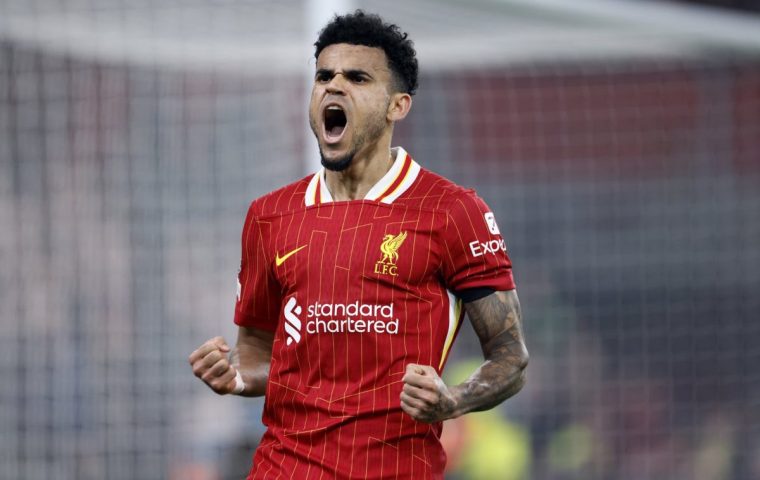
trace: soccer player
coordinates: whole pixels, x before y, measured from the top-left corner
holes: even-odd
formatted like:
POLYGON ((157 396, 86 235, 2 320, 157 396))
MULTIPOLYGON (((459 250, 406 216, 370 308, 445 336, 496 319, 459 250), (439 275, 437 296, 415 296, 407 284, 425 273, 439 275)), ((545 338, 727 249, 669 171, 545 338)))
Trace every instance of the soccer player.
POLYGON ((439 442, 443 420, 496 406, 522 389, 528 356, 522 334, 519 303, 504 242, 490 209, 477 195, 421 167, 402 147, 390 148, 394 125, 408 114, 417 85, 418 66, 412 42, 396 26, 385 23, 380 17, 359 11, 332 19, 315 42, 316 71, 309 109, 310 124, 318 141, 324 169, 251 202, 244 225, 235 319, 240 330, 233 349, 220 336, 208 340, 189 356, 193 370, 215 393, 265 397, 263 421, 267 429, 255 453, 249 479, 388 478, 442 479, 446 456, 439 442), (450 386, 441 381, 440 374, 466 311, 479 338, 486 360, 463 384, 450 386))

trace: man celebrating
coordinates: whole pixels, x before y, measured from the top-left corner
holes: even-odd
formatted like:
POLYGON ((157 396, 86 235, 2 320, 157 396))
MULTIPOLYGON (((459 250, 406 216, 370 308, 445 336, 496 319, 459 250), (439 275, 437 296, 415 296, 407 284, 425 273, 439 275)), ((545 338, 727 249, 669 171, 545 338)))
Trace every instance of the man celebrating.
POLYGON ((315 45, 316 72, 309 110, 310 125, 318 141, 324 169, 252 202, 244 226, 235 320, 239 327, 237 343, 232 350, 221 336, 208 340, 189 356, 194 373, 218 394, 266 395, 263 419, 268 428, 257 449, 249 479, 299 478, 442 478, 446 457, 439 441, 443 420, 494 407, 522 389, 528 357, 521 328, 520 311, 506 248, 492 212, 476 194, 422 168, 400 147, 390 148, 394 124, 408 114, 417 85, 417 62, 412 42, 394 25, 385 24, 379 16, 358 12, 334 18, 321 32, 315 45), (448 387, 439 376, 466 311, 482 345, 485 361, 463 384, 448 387))

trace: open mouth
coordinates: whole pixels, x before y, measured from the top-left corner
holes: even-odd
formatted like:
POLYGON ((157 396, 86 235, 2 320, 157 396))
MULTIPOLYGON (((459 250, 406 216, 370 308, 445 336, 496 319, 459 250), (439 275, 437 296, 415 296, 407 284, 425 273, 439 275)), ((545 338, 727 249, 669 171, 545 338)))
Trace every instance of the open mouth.
POLYGON ((324 126, 326 139, 331 142, 336 142, 343 136, 347 123, 347 118, 345 113, 342 108, 336 105, 330 105, 324 111, 324 126))

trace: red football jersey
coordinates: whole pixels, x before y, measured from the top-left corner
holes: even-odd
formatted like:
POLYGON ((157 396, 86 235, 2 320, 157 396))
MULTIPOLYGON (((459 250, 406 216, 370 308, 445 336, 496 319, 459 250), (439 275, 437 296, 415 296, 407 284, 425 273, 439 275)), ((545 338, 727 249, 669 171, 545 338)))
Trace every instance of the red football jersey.
POLYGON ((249 479, 376 478, 442 478, 446 457, 439 441, 442 425, 419 423, 400 409, 401 380, 409 362, 434 366, 440 374, 464 314, 457 292, 477 287, 511 291, 514 284, 504 242, 489 207, 474 193, 420 167, 403 149, 397 147, 394 165, 362 200, 333 202, 322 171, 254 200, 249 209, 242 236, 242 258, 234 323, 275 332, 269 378, 262 421, 268 428, 256 451, 249 479))

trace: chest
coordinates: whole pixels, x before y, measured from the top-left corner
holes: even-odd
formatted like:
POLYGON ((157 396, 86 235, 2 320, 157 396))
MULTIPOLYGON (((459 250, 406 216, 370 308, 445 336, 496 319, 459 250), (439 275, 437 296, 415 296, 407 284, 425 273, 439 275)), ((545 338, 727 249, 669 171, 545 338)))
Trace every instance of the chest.
POLYGON ((274 219, 269 226, 268 245, 274 276, 283 288, 283 293, 293 290, 309 289, 316 293, 333 295, 341 291, 387 286, 405 289, 414 289, 434 280, 440 267, 442 251, 437 232, 441 229, 441 218, 434 212, 402 206, 390 206, 368 202, 345 202, 309 208, 298 214, 274 219))

